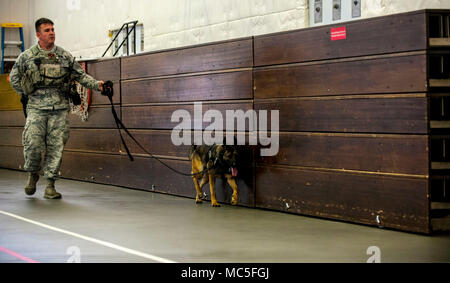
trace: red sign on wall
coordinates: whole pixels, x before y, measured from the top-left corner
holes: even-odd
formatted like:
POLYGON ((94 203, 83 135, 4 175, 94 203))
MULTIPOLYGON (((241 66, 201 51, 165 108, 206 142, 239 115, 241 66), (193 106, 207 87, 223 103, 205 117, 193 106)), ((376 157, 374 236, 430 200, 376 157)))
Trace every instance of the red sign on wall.
POLYGON ((340 27, 338 28, 332 28, 331 31, 331 40, 333 41, 337 40, 341 40, 346 39, 346 27, 340 27))

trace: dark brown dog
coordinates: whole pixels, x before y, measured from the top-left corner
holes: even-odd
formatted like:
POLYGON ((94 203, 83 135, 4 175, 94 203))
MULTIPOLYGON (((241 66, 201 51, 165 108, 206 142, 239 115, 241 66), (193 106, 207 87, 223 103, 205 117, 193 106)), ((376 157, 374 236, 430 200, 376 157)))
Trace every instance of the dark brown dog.
POLYGON ((211 195, 211 203, 213 207, 218 207, 220 206, 216 199, 215 190, 215 181, 216 177, 222 177, 226 178, 228 183, 233 190, 232 201, 232 205, 237 205, 238 199, 238 190, 235 178, 238 176, 237 164, 238 152, 236 146, 219 145, 207 146, 205 145, 199 146, 191 145, 189 157, 192 163, 192 174, 199 172, 200 173, 193 176, 193 179, 196 191, 196 203, 202 203, 202 187, 209 182, 211 195))

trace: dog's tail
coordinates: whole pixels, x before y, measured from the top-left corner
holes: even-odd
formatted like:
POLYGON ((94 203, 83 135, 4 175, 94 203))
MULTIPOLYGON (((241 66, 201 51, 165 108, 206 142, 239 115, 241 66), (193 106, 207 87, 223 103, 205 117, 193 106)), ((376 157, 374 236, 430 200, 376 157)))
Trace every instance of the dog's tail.
POLYGON ((196 151, 197 149, 197 145, 191 145, 189 153, 189 159, 192 160, 193 156, 193 155, 196 151))

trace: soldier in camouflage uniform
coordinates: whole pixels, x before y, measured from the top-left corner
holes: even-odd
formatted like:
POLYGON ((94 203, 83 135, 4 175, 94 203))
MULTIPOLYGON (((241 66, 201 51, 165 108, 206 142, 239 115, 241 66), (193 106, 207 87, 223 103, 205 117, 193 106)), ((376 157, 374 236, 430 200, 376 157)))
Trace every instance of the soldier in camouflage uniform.
POLYGON ((43 18, 36 21, 36 32, 39 42, 21 54, 18 58, 10 74, 11 85, 20 96, 22 102, 28 101, 25 109, 27 116, 26 122, 22 136, 25 163, 24 168, 30 174, 25 189, 25 193, 32 196, 35 192, 40 170, 42 153, 45 152, 44 177, 48 179, 44 197, 50 199, 61 199, 61 194, 56 192, 54 184, 58 174, 64 148, 69 136, 69 124, 68 120, 69 106, 68 92, 71 82, 75 80, 85 87, 90 89, 101 90, 104 81, 97 81, 85 73, 80 64, 76 62, 71 54, 58 46, 54 45, 55 35, 52 20, 43 18))

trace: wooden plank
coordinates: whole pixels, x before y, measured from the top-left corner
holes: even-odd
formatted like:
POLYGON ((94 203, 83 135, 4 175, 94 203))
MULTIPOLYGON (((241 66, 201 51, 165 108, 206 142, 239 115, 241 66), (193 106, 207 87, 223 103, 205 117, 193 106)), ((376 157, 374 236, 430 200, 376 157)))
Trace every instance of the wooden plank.
POLYGON ((304 96, 318 96, 352 94, 387 93, 418 92, 427 92, 427 60, 426 55, 417 55, 367 60, 317 64, 255 70, 254 76, 255 92, 255 98, 295 97, 304 96))
MULTIPOLYGON (((195 198, 195 190, 192 178, 176 174, 165 167, 157 161, 153 159, 142 157, 136 157, 134 162, 129 161, 127 157, 123 155, 111 155, 87 153, 71 152, 65 151, 61 170, 63 178, 68 178, 93 182, 109 184, 181 196, 195 198)), ((239 193, 239 205, 250 206, 254 206, 253 174, 251 174, 238 181, 239 193)), ((216 184, 217 192, 217 198, 219 202, 230 203, 231 199, 231 189, 228 187, 224 188, 223 182, 219 178, 216 184)), ((190 161, 169 160, 163 160, 170 166, 182 172, 190 173, 190 161)), ((209 193, 207 188, 205 185, 204 192, 209 193)), ((195 203, 193 198, 192 204, 194 207, 195 203)))
POLYGON ((431 209, 434 210, 450 210, 450 202, 431 202, 431 209))
MULTIPOLYGON (((161 130, 130 130, 131 133, 135 138, 146 150, 154 155, 163 156, 167 156, 187 159, 189 154, 190 145, 182 145, 178 146, 174 145, 171 139, 171 131, 161 130)), ((127 145, 132 153, 145 154, 143 150, 139 148, 125 132, 126 131, 122 131, 122 133, 125 138, 127 145)), ((122 152, 126 152, 124 147, 122 145, 122 152)))
MULTIPOLYGON (((171 138, 172 131, 167 130, 130 130, 130 132, 142 146, 147 151, 154 155, 175 158, 183 159, 187 160, 189 157, 190 144, 186 145, 183 144, 178 146, 174 144, 171 138)), ((255 148, 251 146, 238 146, 239 154, 239 162, 240 166, 252 167, 254 159, 253 154, 255 148)), ((132 154, 146 154, 140 147, 139 148, 123 130, 122 132, 128 147, 132 154)), ((194 132, 193 131, 191 138, 192 144, 194 140, 194 132)), ((122 153, 126 152, 124 147, 122 145, 122 153)), ((199 131, 195 131, 195 134, 203 134, 199 131)), ((245 135, 245 133, 236 133, 236 135, 245 135)))
MULTIPOLYGON (((172 129, 181 123, 179 122, 171 122, 171 117, 174 112, 178 110, 185 110, 190 113, 193 129, 201 129, 197 127, 194 128, 194 105, 179 104, 179 105, 148 106, 122 107, 123 115, 123 122, 125 126, 131 129, 172 129)), ((226 110, 241 110, 245 112, 253 108, 252 103, 219 103, 217 104, 202 104, 202 115, 209 110, 217 110, 222 114, 224 126, 225 127, 226 110)), ((212 123, 202 122, 202 130, 207 127, 212 123)))
MULTIPOLYGON (((98 151, 119 153, 121 143, 118 131, 114 129, 71 129, 69 139, 66 145, 65 149, 70 150, 77 150, 98 151)), ((22 146, 22 136, 23 128, 0 128, 0 135, 2 138, 0 145, 18 146, 22 146)))
MULTIPOLYGON (((111 107, 91 107, 89 111, 89 116, 86 122, 82 121, 79 116, 73 115, 69 115, 70 127, 73 128, 111 128, 109 129, 116 128, 115 121, 111 111, 111 107)), ((115 107, 117 113, 120 117, 120 107, 115 107)))
POLYGON ((92 182, 115 185, 120 178, 118 177, 123 167, 122 162, 121 164, 122 157, 121 155, 103 154, 99 154, 79 152, 64 151, 61 167, 60 169, 62 177, 67 178, 92 182))
POLYGON ((0 110, 0 126, 3 127, 7 126, 8 127, 18 127, 22 126, 22 128, 25 124, 25 119, 24 114, 22 110, 0 110))
POLYGON ((257 166, 256 171, 255 183, 256 207, 265 208, 301 214, 342 220, 376 226, 380 226, 421 233, 430 233, 429 218, 428 182, 424 179, 397 178, 355 174, 293 169, 289 168, 263 167, 257 166))
POLYGON ((261 157, 257 153, 257 163, 261 164, 282 165, 288 165, 317 168, 329 168, 339 170, 348 170, 365 171, 375 173, 387 173, 421 175, 425 178, 429 173, 428 136, 408 135, 373 135, 351 134, 329 134, 307 133, 279 133, 279 151, 277 155, 270 157, 261 157))
MULTIPOLYGON (((87 122, 83 122, 79 116, 71 114, 69 115, 69 119, 71 127, 75 127, 88 128, 92 127, 97 128, 115 128, 115 123, 111 111, 111 107, 105 107, 101 108, 97 107, 91 107, 89 111, 89 117, 87 122)), ((25 124, 25 118, 22 110, 0 110, 0 127, 23 127, 25 124)), ((116 110, 119 116, 120 114, 120 108, 116 106, 116 110)))
POLYGON ((24 162, 23 151, 23 147, 19 146, 0 146, 0 156, 3 158, 0 158, 0 168, 4 168, 18 170, 23 170, 24 162))
POLYGON ((430 128, 433 129, 443 129, 450 128, 450 121, 430 121, 430 128))
POLYGON ((119 153, 121 146, 121 142, 118 130, 114 129, 71 129, 70 133, 70 137, 66 145, 65 150, 80 150, 93 151, 115 153, 119 153))
POLYGON ((450 217, 445 217, 441 218, 435 218, 431 219, 431 224, 433 231, 437 231, 435 232, 442 231, 450 231, 450 217))
POLYGON ((431 169, 434 170, 450 170, 450 162, 431 162, 431 169))
POLYGON ((426 15, 424 11, 392 15, 382 17, 337 24, 320 27, 316 27, 255 37, 255 65, 257 66, 309 61, 348 57, 362 56, 418 50, 426 50, 427 44, 426 15), (331 41, 331 28, 346 27, 346 39, 331 41))
MULTIPOLYGON (((255 100, 255 110, 258 112, 263 110, 279 110, 279 127, 281 131, 333 132, 378 133, 419 134, 427 134, 428 130, 427 115, 427 101, 426 97, 413 97, 409 98, 399 97, 386 98, 374 96, 373 97, 359 98, 352 97, 339 99, 338 98, 322 99, 308 99, 304 98, 267 100, 255 100)), ((271 120, 270 111, 268 113, 268 125, 270 130, 271 120)))
POLYGON ((430 38, 429 41, 429 46, 432 47, 450 47, 450 38, 430 38))
MULTIPOLYGON (((121 148, 121 143, 118 131, 114 129, 71 129, 69 139, 65 147, 66 150, 79 150, 94 151, 120 153, 119 152, 121 148)), ((22 146, 22 136, 23 128, 0 128, 0 135, 2 138, 0 145, 17 146, 22 146)))
POLYGON ((429 86, 432 87, 450 87, 450 79, 430 79, 429 82, 429 86))
POLYGON ((151 103, 168 102, 195 101, 215 100, 238 99, 252 99, 252 71, 244 71, 242 72, 235 72, 183 77, 165 79, 151 80, 127 81, 123 82, 123 104, 151 103))
POLYGON ((21 146, 22 146, 22 137, 23 127, 19 127, 15 128, 11 127, 12 128, 0 128, 0 137, 1 137, 0 141, 0 145, 21 146))
POLYGON ((215 43, 207 45, 189 47, 176 50, 144 54, 135 56, 125 57, 122 60, 121 79, 127 79, 168 75, 220 70, 251 67, 253 62, 252 39, 239 40, 222 43, 215 43))
POLYGON ((93 77, 97 80, 101 80, 105 81, 109 80, 112 81, 116 81, 120 80, 120 58, 113 58, 115 59, 110 59, 95 61, 91 61, 87 62, 87 73, 93 77))

